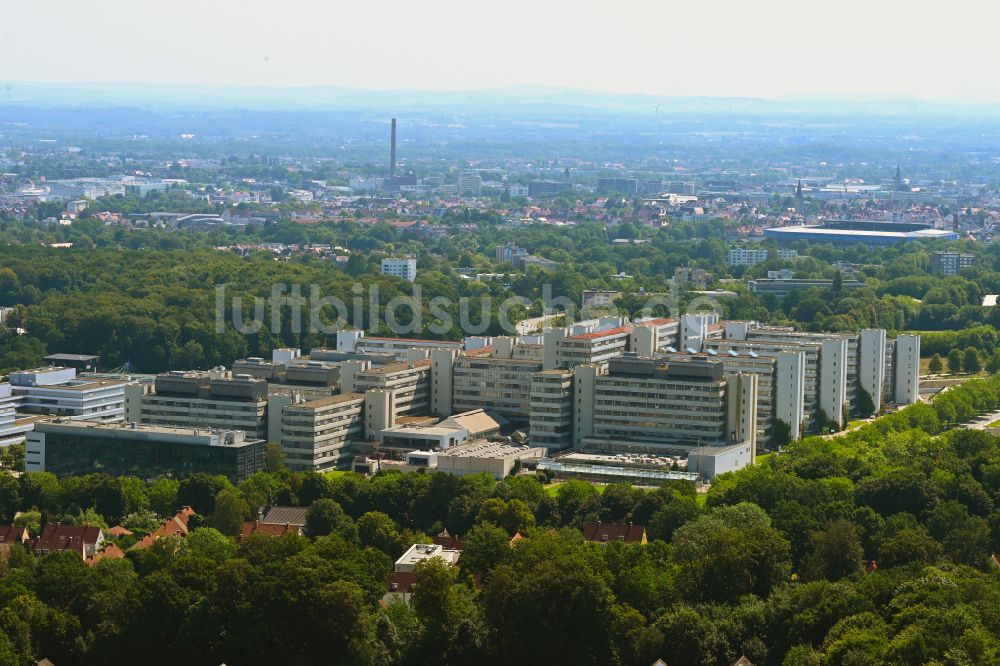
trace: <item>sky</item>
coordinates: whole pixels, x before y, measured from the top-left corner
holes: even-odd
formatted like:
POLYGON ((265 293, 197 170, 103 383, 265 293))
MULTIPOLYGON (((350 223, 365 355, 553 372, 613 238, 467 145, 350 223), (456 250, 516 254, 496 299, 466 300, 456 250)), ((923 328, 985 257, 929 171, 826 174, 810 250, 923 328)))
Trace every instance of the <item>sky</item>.
POLYGON ((981 0, 844 0, 808 3, 797 0, 506 0, 491 2, 476 0, 177 0, 150 3, 140 0, 7 0, 0 21, 0 82, 114 82, 302 86, 325 85, 374 89, 463 90, 529 84, 669 96, 746 96, 771 98, 791 96, 912 97, 931 100, 1000 101, 1000 42, 993 33, 1000 20, 1000 4, 981 0))

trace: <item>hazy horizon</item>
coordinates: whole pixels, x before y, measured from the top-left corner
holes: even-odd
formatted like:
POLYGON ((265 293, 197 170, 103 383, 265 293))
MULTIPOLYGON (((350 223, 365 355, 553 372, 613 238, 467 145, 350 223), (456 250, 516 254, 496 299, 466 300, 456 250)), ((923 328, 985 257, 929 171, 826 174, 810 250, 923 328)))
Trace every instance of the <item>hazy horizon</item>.
POLYGON ((833 7, 809 11, 793 0, 684 6, 682 11, 664 3, 622 2, 612 6, 593 0, 542 3, 514 0, 497 6, 447 0, 413 3, 322 5, 296 0, 276 5, 258 0, 204 3, 182 0, 166 5, 137 5, 119 0, 105 0, 100 7, 64 0, 42 3, 13 3, 6 12, 6 28, 0 28, 0 81, 41 83, 229 85, 295 88, 329 86, 376 91, 483 91, 523 85, 666 97, 747 97, 771 100, 806 98, 904 98, 961 103, 1000 102, 1000 49, 991 32, 1000 8, 967 0, 955 0, 947 12, 928 12, 908 2, 847 0, 833 7))

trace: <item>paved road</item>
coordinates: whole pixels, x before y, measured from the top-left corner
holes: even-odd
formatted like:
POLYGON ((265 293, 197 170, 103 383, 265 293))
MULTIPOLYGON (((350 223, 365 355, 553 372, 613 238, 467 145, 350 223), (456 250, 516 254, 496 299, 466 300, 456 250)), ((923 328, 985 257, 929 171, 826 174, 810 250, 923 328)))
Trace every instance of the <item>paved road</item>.
POLYGON ((963 428, 983 430, 992 423, 1000 419, 1000 410, 984 415, 962 425, 963 428))

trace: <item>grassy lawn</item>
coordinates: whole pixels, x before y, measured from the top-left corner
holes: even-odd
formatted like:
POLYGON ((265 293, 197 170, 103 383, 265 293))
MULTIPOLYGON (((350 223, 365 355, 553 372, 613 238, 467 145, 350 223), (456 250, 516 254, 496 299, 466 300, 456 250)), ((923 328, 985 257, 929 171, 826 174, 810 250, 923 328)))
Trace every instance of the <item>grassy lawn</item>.
POLYGON ((1000 427, 1000 419, 997 420, 992 422, 985 427, 992 428, 1000 427))
POLYGON ((334 478, 347 475, 352 473, 351 471, 343 470, 335 470, 324 473, 327 478, 334 478))
POLYGON ((544 487, 547 494, 552 497, 557 497, 558 488, 564 483, 562 482, 553 482, 544 486, 544 487))
MULTIPOLYGON (((980 373, 970 374, 963 371, 955 374, 950 373, 947 366, 947 358, 943 354, 942 358, 943 368, 941 372, 935 375, 935 377, 944 378, 954 378, 979 376, 989 374, 983 370, 980 373)), ((930 357, 920 359, 919 373, 921 377, 926 377, 931 374, 929 369, 930 357)), ((981 360, 985 363, 985 359, 981 360)))
POLYGON ((770 457, 774 455, 774 452, 767 452, 769 453, 758 454, 756 457, 756 462, 761 463, 770 457))
POLYGON ((696 496, 696 502, 699 508, 705 508, 707 500, 707 493, 698 493, 696 496))

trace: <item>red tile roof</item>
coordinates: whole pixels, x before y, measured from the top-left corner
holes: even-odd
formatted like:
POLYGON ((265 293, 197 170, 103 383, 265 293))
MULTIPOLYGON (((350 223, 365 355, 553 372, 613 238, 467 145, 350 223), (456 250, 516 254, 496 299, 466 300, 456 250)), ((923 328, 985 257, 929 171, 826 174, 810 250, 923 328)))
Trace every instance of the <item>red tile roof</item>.
POLYGON ((100 527, 88 526, 64 525, 57 523, 53 524, 49 524, 42 528, 39 539, 49 541, 54 540, 79 539, 84 543, 93 545, 97 543, 101 536, 102 530, 100 527))
POLYGON ((37 555, 42 555, 57 551, 70 550, 77 552, 81 557, 85 557, 86 547, 85 543, 81 538, 76 537, 49 539, 43 539, 39 537, 33 540, 31 544, 32 551, 37 555))
POLYGON ((407 338, 393 337, 371 336, 365 336, 359 340, 359 344, 363 340, 395 341, 405 343, 434 343, 448 345, 461 345, 462 343, 458 341, 442 340, 407 338))
POLYGON ((464 543, 460 537, 451 535, 446 529, 444 531, 431 538, 433 543, 448 549, 462 551, 464 543))
POLYGON ((174 516, 166 521, 155 531, 147 535, 131 547, 137 549, 147 548, 151 546, 155 540, 165 536, 186 536, 188 532, 188 525, 190 517, 197 514, 190 506, 185 506, 174 516))
POLYGON ((0 543, 19 543, 27 539, 31 537, 24 526, 12 525, 0 525, 0 543))
POLYGON ((101 560, 106 558, 115 559, 124 558, 125 554, 117 544, 112 543, 99 553, 93 557, 88 559, 86 563, 90 566, 94 566, 101 560))
POLYGON ((288 533, 300 534, 301 530, 300 526, 288 523, 286 524, 278 524, 264 523, 257 521, 244 523, 240 539, 246 538, 253 534, 263 534, 269 536, 278 537, 288 533))
POLYGON ((597 522, 595 523, 586 523, 583 530, 584 539, 589 542, 606 543, 620 541, 627 543, 641 543, 645 532, 644 526, 632 524, 613 524, 597 522))

